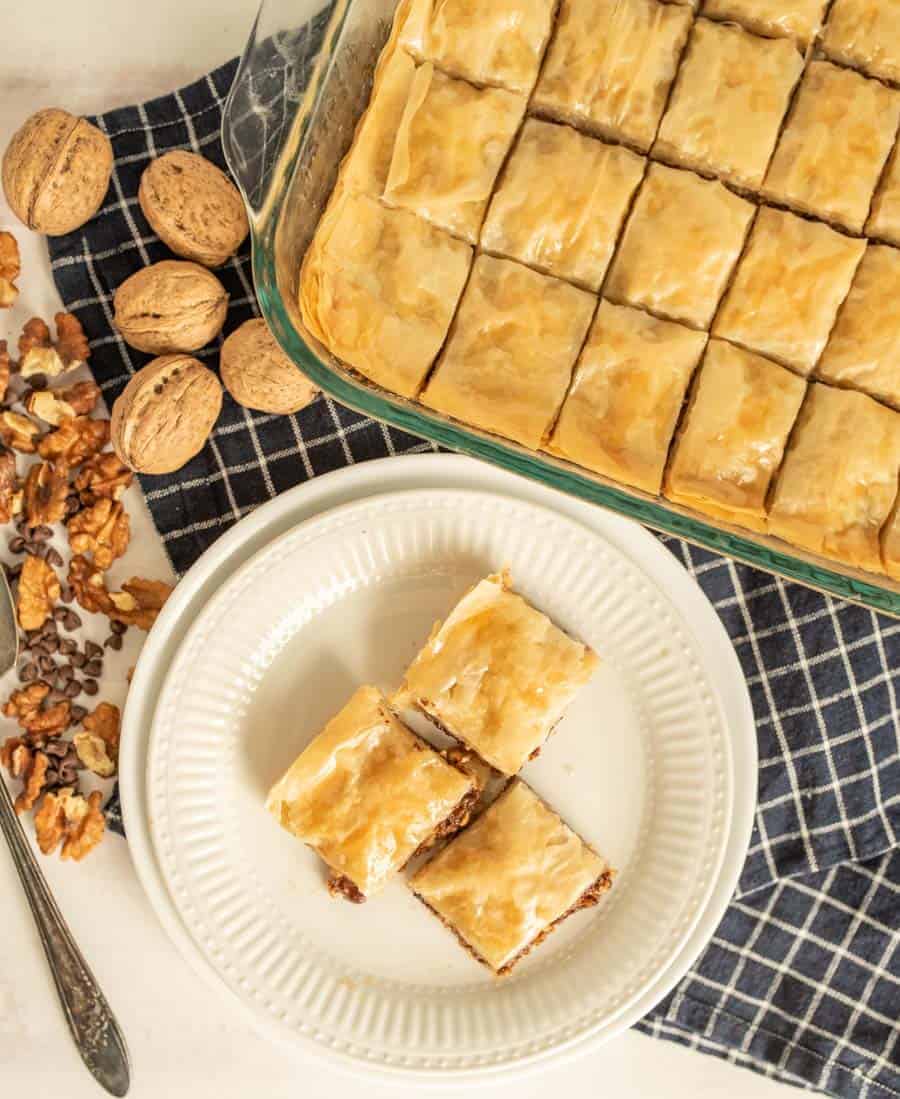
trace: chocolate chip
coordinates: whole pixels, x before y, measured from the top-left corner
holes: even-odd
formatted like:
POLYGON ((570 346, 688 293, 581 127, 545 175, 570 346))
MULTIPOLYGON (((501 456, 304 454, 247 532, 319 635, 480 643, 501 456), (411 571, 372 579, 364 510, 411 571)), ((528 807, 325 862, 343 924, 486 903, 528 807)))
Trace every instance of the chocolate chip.
POLYGON ((59 638, 55 636, 50 636, 42 640, 40 647, 43 652, 50 654, 57 652, 59 648, 59 638))
POLYGON ((52 528, 44 524, 38 524, 32 531, 32 540, 39 542, 44 542, 50 539, 53 534, 52 528))
POLYGON ((9 541, 8 546, 11 553, 18 554, 24 553, 25 548, 25 539, 20 534, 9 541))
POLYGON ((83 653, 77 651, 71 655, 71 664, 76 668, 83 668, 87 661, 87 657, 83 653))
POLYGON ((64 564, 64 560, 58 550, 51 546, 46 549, 46 559, 49 564, 58 567, 62 567, 64 564))
POLYGON ((70 746, 68 742, 59 738, 53 738, 46 743, 43 750, 49 756, 61 759, 65 758, 69 751, 70 746))
POLYGON ((7 576, 10 582, 18 580, 22 570, 22 564, 18 564, 14 566, 5 566, 7 576))
POLYGON ((51 706, 65 699, 65 695, 60 690, 53 688, 47 696, 46 700, 51 706))
POLYGON ((74 677, 74 669, 71 664, 65 664, 58 668, 57 676, 64 684, 70 682, 74 677))
POLYGON ((25 631, 26 640, 28 645, 30 645, 37 641, 41 638, 41 629, 36 629, 34 630, 29 630, 25 631))
POLYGON ((84 652, 89 659, 91 658, 102 657, 103 653, 102 647, 93 641, 87 640, 84 644, 84 652))
POLYGON ((69 610, 67 610, 62 620, 63 627, 67 630, 71 632, 79 628, 82 624, 82 620, 76 612, 69 610))
POLYGON ((62 785, 67 786, 74 786, 77 781, 77 773, 74 767, 67 766, 63 765, 59 771, 59 780, 62 785))
POLYGON ((101 659, 95 658, 88 661, 84 668, 84 673, 89 676, 94 677, 98 677, 102 675, 103 669, 103 664, 101 659))
POLYGON ((49 618, 40 629, 41 635, 45 638, 58 635, 58 627, 55 621, 51 618, 49 618))
POLYGON ((79 497, 73 494, 67 497, 65 505, 66 514, 70 517, 78 512, 81 508, 81 503, 79 497))
POLYGON ((32 390, 42 391, 48 388, 48 377, 44 374, 39 372, 29 375, 28 382, 32 390))
POLYGON ((25 551, 32 556, 41 557, 46 557, 48 547, 42 543, 36 542, 32 540, 26 540, 24 544, 25 551))
MULTIPOLYGON (((77 697, 81 692, 81 684, 77 681, 73 679, 67 682, 63 690, 64 696, 71 700, 77 697)), ((74 720, 80 720, 75 718, 75 708, 72 708, 71 715, 74 720)))
POLYGON ((127 624, 113 619, 110 623, 110 628, 113 634, 124 635, 128 628, 127 624))
POLYGON ((71 603, 74 597, 74 593, 72 587, 67 583, 62 583, 60 597, 61 601, 65 603, 71 603))
POLYGON ((115 651, 120 651, 123 646, 123 640, 122 635, 112 634, 104 641, 104 646, 115 651))
POLYGON ((56 668, 55 661, 48 655, 43 653, 38 656, 37 660, 39 667, 44 674, 50 674, 54 673, 56 668))
POLYGON ((61 622, 67 613, 66 608, 58 606, 54 607, 52 612, 52 616, 57 622, 61 622))
POLYGON ((48 766, 44 773, 44 788, 47 789, 53 788, 59 785, 59 773, 57 769, 48 766))
POLYGON ((78 705, 71 706, 70 714, 72 722, 78 724, 82 722, 87 715, 88 711, 85 707, 78 705))
POLYGON ((97 694, 99 690, 99 685, 96 679, 88 678, 82 681, 82 688, 87 695, 92 696, 97 694))
POLYGON ((19 679, 24 683, 28 683, 33 681, 38 678, 39 670, 37 666, 34 662, 28 662, 21 666, 19 670, 19 679))
POLYGON ((77 651, 77 643, 72 638, 63 638, 60 642, 59 651, 61 655, 69 656, 77 651))

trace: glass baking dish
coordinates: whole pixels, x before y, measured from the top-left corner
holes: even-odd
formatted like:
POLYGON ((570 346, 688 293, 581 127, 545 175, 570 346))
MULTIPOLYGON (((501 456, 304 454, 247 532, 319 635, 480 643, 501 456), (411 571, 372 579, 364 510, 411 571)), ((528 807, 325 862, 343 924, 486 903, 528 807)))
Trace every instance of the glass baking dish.
POLYGON ((340 363, 304 328, 297 303, 300 264, 334 184, 339 163, 349 147, 357 121, 368 103, 375 65, 386 40, 398 0, 337 0, 324 6, 308 0, 263 0, 225 108, 223 140, 228 163, 244 194, 251 222, 253 267, 260 307, 273 333, 299 368, 334 399, 357 411, 458 452, 472 455, 638 520, 645 525, 836 596, 900 617, 900 584, 796 550, 773 538, 749 533, 594 474, 545 454, 539 454, 459 423, 376 386, 340 363))

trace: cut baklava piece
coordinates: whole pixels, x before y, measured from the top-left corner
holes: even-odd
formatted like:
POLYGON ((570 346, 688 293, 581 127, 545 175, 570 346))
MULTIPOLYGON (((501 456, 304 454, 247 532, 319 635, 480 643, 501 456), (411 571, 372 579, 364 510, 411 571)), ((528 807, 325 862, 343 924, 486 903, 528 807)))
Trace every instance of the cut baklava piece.
POLYGON ((611 269, 605 292, 612 300, 643 307, 666 318, 682 321, 700 328, 708 328, 742 248, 754 211, 753 205, 729 191, 720 182, 704 180, 693 173, 651 163, 636 200, 611 269))
POLYGON ((435 371, 421 398, 425 405, 483 429, 514 440, 534 450, 540 446, 552 424, 565 394, 597 300, 591 295, 564 282, 545 276, 511 261, 480 255, 476 260, 457 315, 435 371))
POLYGON ((444 340, 471 264, 471 248, 405 211, 389 209, 364 195, 334 196, 302 265, 300 284, 300 308, 305 325, 335 355, 374 382, 404 396, 413 396, 425 377, 444 340))
POLYGON ((522 781, 515 778, 501 795, 474 822, 416 873, 409 883, 414 894, 454 933, 462 945, 478 960, 500 975, 506 974, 568 916, 581 909, 595 905, 611 886, 615 872, 522 781))
POLYGON ((824 52, 836 61, 861 69, 873 76, 896 82, 900 81, 900 0, 836 0, 830 10, 821 45, 824 52))
POLYGON ((781 464, 787 439, 800 409, 807 386, 805 380, 765 358, 714 338, 709 344, 692 391, 690 402, 677 438, 666 477, 665 495, 672 501, 722 520, 762 532, 766 530, 766 497, 773 477, 781 464))
POLYGON ((900 414, 864 394, 816 383, 810 386, 773 492, 769 514, 769 531, 789 543, 843 563, 875 572, 883 571, 879 538, 896 498, 900 468, 900 414))
POLYGON ((596 653, 555 626, 549 618, 511 590, 509 576, 505 573, 487 577, 472 588, 436 629, 406 672, 402 695, 439 725, 446 732, 505 775, 513 775, 540 749, 580 688, 590 679, 598 663, 596 653))
POLYGON ((700 19, 695 23, 653 153, 665 160, 725 178, 735 184, 755 190, 762 184, 794 86, 803 68, 803 57, 792 40, 759 37, 735 26, 700 19))
POLYGON ((857 269, 850 292, 840 311, 816 372, 818 378, 837 385, 861 390, 896 407, 900 407, 900 251, 888 246, 870 245, 857 269))
POLYGON ((900 118, 900 93, 853 71, 818 60, 808 66, 765 179, 764 190, 772 199, 803 212, 830 220, 852 231, 862 231, 878 181, 893 144, 900 118))
POLYGON ((377 68, 372 95, 366 111, 358 127, 351 147, 341 167, 340 186, 349 191, 356 191, 378 197, 383 194, 391 162, 398 123, 406 104, 416 66, 411 57, 401 49, 394 49, 391 53, 383 55, 377 68))
POLYGON ((432 61, 443 70, 481 85, 497 85, 516 92, 529 93, 534 86, 546 44, 550 35, 555 0, 412 0, 411 9, 401 34, 401 42, 422 60, 432 61))
POLYGON ((399 125, 384 194, 387 201, 413 211, 438 226, 475 243, 494 184, 524 114, 526 98, 502 89, 480 88, 448 76, 427 62, 416 69, 399 125))
POLYGON ((644 172, 644 159, 621 146, 608 145, 581 134, 567 126, 530 119, 525 123, 489 209, 481 237, 482 248, 511 257, 559 278, 566 278, 597 291, 605 275, 626 211, 644 172))
POLYGON ((377 687, 360 687, 349 701, 313 740, 270 791, 265 805, 280 825, 314 849, 333 871, 329 890, 357 902, 370 898, 415 854, 465 825, 478 797, 479 786, 471 776, 450 763, 398 719, 377 687))
POLYGON ((870 216, 866 226, 868 236, 888 241, 896 245, 900 245, 900 146, 895 146, 873 200, 870 216))
POLYGON ((712 17, 736 22, 751 30, 764 35, 795 38, 804 48, 820 28, 827 0, 705 0, 702 13, 712 17))
POLYGON ((713 327, 713 334, 732 340, 807 375, 815 365, 825 345, 840 306, 848 294, 855 271, 865 250, 865 242, 845 236, 824 225, 776 209, 760 209, 745 251, 713 327))
POLYGON ((555 30, 531 104, 541 112, 591 128, 599 134, 621 140, 647 151, 653 141, 692 21, 688 7, 651 0, 562 0, 555 30))
POLYGON ((894 580, 900 581, 900 494, 881 535, 882 562, 885 573, 894 580))
POLYGON ((670 321, 659 320, 640 310, 603 301, 600 305, 586 344, 579 359, 574 378, 547 449, 586 468, 654 494, 659 493, 666 458, 688 385, 706 342, 706 335, 670 321))

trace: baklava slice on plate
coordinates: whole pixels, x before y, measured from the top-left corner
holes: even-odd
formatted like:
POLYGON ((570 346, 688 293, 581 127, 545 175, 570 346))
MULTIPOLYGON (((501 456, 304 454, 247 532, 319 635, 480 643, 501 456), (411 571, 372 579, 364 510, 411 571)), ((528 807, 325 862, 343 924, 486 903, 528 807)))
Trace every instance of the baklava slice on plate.
POLYGON ((413 855, 465 825, 479 794, 479 785, 471 775, 455 766, 414 733, 393 713, 381 692, 372 686, 360 687, 350 700, 313 740, 270 791, 265 805, 281 825, 315 850, 333 871, 328 890, 357 903, 374 895, 413 855))
POLYGON ((481 580, 459 602, 442 624, 437 625, 427 643, 407 670, 401 696, 432 719, 441 729, 477 754, 502 774, 513 775, 540 749, 581 687, 589 681, 599 661, 594 652, 559 629, 548 617, 511 590, 510 576, 504 573, 481 580))

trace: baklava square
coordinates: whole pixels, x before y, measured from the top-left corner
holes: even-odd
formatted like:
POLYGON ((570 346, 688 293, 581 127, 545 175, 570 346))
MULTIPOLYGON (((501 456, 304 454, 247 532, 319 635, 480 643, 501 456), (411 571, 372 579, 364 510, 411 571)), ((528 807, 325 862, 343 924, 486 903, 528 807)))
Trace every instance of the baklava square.
POLYGON ((653 494, 659 493, 669 447, 688 386, 706 343, 706 335, 673 322, 657 319, 643 311, 602 301, 576 368, 575 376, 547 449, 584 467, 653 494))
POLYGON ((900 146, 895 146, 873 200, 870 216, 866 226, 866 232, 868 236, 887 241, 900 246, 900 146))
POLYGON ((506 974, 568 916, 581 909, 595 905, 612 885, 614 870, 521 780, 513 779, 502 794, 464 831, 419 870, 409 883, 413 892, 456 936, 462 945, 479 961, 500 975, 506 974))
POLYGON ((556 0, 413 0, 399 39, 421 60, 431 61, 446 71, 480 85, 498 85, 514 92, 529 93, 533 88, 551 29, 556 0))
POLYGON ((855 275, 849 295, 841 308, 816 372, 818 379, 837 385, 861 390, 896 407, 900 407, 900 251, 888 246, 869 245, 855 275))
POLYGON ((713 327, 713 334, 734 341, 807 375, 812 371, 826 343, 839 308, 848 293, 855 272, 865 250, 865 241, 848 238, 827 226, 779 210, 762 208, 759 212, 742 259, 713 327))
POLYGON ((706 0, 702 10, 704 15, 735 22, 751 30, 767 36, 778 36, 795 38, 804 48, 819 30, 828 0, 706 0))
POLYGON ((894 580, 900 581, 900 497, 899 495, 892 512, 881 534, 882 561, 885 573, 894 580))
POLYGON ((556 277, 568 279, 596 291, 602 283, 630 202, 641 180, 645 163, 642 157, 621 146, 608 145, 565 126, 530 118, 525 124, 490 205, 481 238, 482 247, 537 268, 556 277))
POLYGON ((555 31, 531 102, 537 110, 594 130, 599 134, 621 140, 646 152, 652 144, 692 21, 691 11, 685 6, 650 0, 562 0, 555 31))
POLYGON ((483 429, 511 439, 535 450, 541 445, 561 406, 597 300, 585 291, 510 261, 483 254, 477 257, 445 347, 421 399, 425 405, 483 429))
POLYGON ((755 209, 752 204, 733 194, 717 181, 704 180, 693 173, 651 163, 627 223, 604 292, 614 301, 644 307, 653 313, 700 328, 708 328, 742 248, 755 209))
POLYGON ((873 572, 883 572, 879 535, 889 516, 897 494, 900 465, 900 413, 883 406, 865 394, 814 383, 809 388, 772 495, 768 525, 770 533, 797 547, 873 572))
POLYGON ((515 774, 540 749, 581 687, 589 681, 599 661, 592 649, 570 637, 512 589, 509 575, 490 575, 471 588, 442 623, 437 625, 427 643, 407 670, 401 694, 451 736, 506 776, 515 774))
POLYGON ((776 201, 858 232, 863 228, 879 178, 892 147, 900 118, 900 93, 850 70, 822 61, 814 61, 807 68, 764 182, 765 192, 776 201))
POLYGON ((900 2, 896 0, 835 0, 830 10, 822 41, 822 48, 826 54, 838 62, 861 69, 872 76, 895 82, 900 81, 900 2))
POLYGON ((414 396, 441 348, 471 266, 472 248, 405 211, 389 209, 364 195, 335 195, 319 226, 301 269, 300 304, 304 324, 331 352, 376 383, 404 396, 414 396))
POLYGON ((666 478, 665 495, 671 500, 719 519, 759 531, 766 531, 766 498, 771 482, 781 464, 787 440, 801 406, 807 386, 805 380, 765 358, 714 338, 709 342, 673 452, 666 478))
POLYGON ((350 149, 341 167, 339 185, 346 190, 381 197, 387 181, 399 120, 406 104, 416 65, 403 49, 395 49, 380 59, 369 104, 359 124, 350 149))
POLYGON ((410 85, 409 96, 400 119, 384 195, 389 203, 411 210, 440 227, 475 244, 496 179, 522 119, 527 98, 499 88, 479 88, 438 71, 430 62, 417 67, 410 85))
POLYGON ((695 23, 653 153, 676 164, 722 177, 736 185, 756 190, 761 186, 779 134, 793 88, 802 73, 803 57, 793 42, 784 38, 762 38, 736 26, 700 19, 695 23))
POLYGON ((270 792, 265 806, 282 826, 311 847, 333 870, 328 889, 358 903, 375 894, 414 854, 465 825, 480 792, 476 780, 446 760, 398 719, 377 687, 362 686, 304 750, 270 792))

